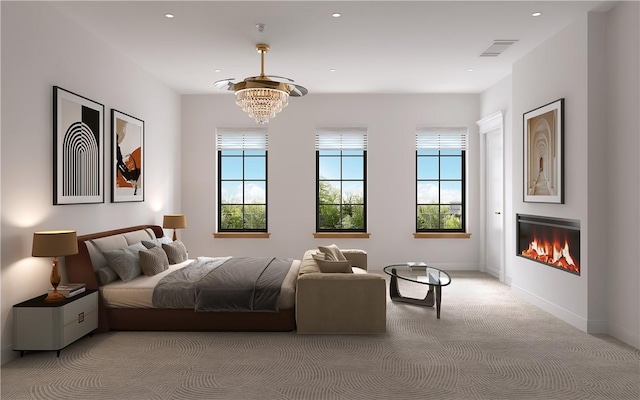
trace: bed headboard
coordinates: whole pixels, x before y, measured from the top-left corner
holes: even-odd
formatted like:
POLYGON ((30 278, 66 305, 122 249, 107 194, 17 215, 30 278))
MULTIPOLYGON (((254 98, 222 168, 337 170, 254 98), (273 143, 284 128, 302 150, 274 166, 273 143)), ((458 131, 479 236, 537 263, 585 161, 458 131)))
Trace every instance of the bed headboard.
MULTIPOLYGON (((85 242, 91 240, 146 229, 151 229, 158 238, 164 236, 163 228, 157 225, 140 225, 100 232, 79 236, 77 237, 78 247, 78 253, 70 256, 65 256, 65 264, 68 281, 75 283, 85 283, 88 289, 98 289, 99 287, 87 246, 85 242)), ((98 332, 105 332, 109 330, 109 324, 102 297, 99 293, 98 317, 99 319, 99 325, 98 332)))
POLYGON ((86 241, 139 230, 152 229, 157 237, 165 236, 162 227, 155 225, 140 225, 130 227, 78 236, 77 240, 78 244, 78 254, 65 257, 65 261, 66 271, 69 282, 78 283, 85 283, 88 289, 98 289, 98 284, 95 273, 87 247, 86 241))

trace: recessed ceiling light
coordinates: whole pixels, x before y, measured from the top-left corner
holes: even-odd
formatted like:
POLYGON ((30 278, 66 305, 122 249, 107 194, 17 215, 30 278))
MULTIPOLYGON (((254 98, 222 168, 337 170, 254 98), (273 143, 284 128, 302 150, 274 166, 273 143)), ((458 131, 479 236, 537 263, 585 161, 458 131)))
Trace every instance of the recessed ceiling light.
POLYGON ((470 72, 474 72, 474 68, 468 68, 467 71, 470 72))
POLYGON ((218 73, 222 71, 220 69, 216 69, 215 68, 214 72, 218 73))
POLYGON ((333 12, 335 13, 332 13, 332 17, 337 18, 341 16, 341 14, 337 12, 333 12))
POLYGON ((334 72, 337 70, 335 69, 329 69, 330 72, 334 72))
POLYGON ((165 17, 170 19, 173 18, 174 18, 174 14, 170 13, 166 13, 165 16, 165 17))
POLYGON ((536 17, 540 16, 543 14, 540 12, 535 12, 531 14, 533 15, 531 16, 536 17))

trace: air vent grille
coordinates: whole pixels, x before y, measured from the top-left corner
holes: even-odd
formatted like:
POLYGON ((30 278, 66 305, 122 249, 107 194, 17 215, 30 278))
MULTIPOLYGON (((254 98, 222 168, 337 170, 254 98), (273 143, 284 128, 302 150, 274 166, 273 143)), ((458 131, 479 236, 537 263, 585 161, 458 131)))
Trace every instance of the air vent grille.
POLYGON ((479 57, 496 57, 499 55, 512 45, 519 40, 494 40, 489 46, 479 57))

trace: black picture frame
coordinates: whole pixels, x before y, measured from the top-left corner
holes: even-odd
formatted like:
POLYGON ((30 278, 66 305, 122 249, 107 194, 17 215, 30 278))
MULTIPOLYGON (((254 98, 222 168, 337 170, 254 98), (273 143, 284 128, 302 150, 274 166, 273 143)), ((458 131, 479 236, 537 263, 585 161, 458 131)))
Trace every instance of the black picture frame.
POLYGON ((552 203, 564 204, 564 98, 562 98, 523 114, 523 147, 524 151, 523 162, 523 202, 552 203))
POLYGON ((104 203, 104 105, 57 86, 53 86, 53 205, 99 203, 104 203))
POLYGON ((144 121, 112 108, 111 113, 111 145, 112 149, 111 162, 111 199, 112 203, 127 202, 143 202, 145 193, 144 186, 144 121))

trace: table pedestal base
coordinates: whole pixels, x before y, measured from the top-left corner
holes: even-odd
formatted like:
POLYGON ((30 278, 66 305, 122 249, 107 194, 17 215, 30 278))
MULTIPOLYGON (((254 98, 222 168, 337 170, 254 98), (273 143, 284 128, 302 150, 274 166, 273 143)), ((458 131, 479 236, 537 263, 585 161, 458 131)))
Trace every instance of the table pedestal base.
POLYGON ((423 306, 430 307, 436 306, 437 319, 440 319, 441 299, 441 286, 433 285, 429 285, 429 289, 424 299, 405 297, 400 294, 398 287, 398 278, 392 275, 390 282, 390 299, 395 302, 400 302, 423 306))

